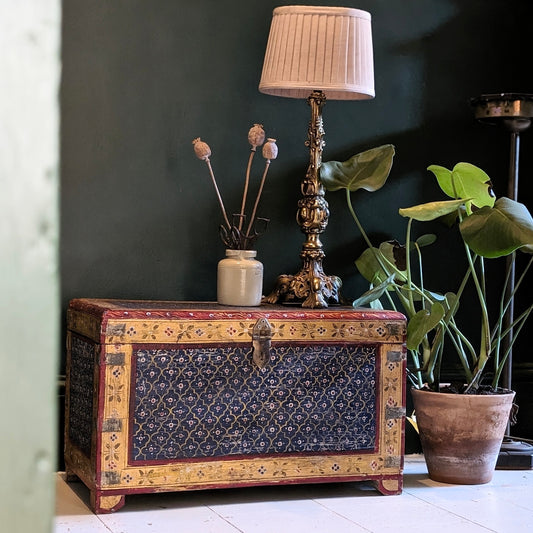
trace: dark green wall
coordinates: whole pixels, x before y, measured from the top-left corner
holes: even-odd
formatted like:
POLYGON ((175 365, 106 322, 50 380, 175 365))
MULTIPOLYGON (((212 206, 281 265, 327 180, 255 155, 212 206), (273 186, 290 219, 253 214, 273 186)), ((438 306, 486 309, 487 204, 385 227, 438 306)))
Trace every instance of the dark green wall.
MULTIPOLYGON (((281 1, 169 0, 129 0, 97 2, 70 0, 64 2, 62 92, 61 225, 62 305, 74 297, 211 300, 216 298, 216 264, 225 252, 216 232, 221 219, 205 165, 194 157, 191 141, 200 135, 213 149, 212 160, 226 203, 238 207, 249 147, 246 136, 252 123, 263 123, 268 135, 277 139, 280 157, 272 164, 261 212, 272 219, 268 233, 258 243, 258 253, 265 266, 265 290, 269 291, 277 274, 297 272, 302 236, 294 220, 300 182, 307 165, 306 137, 310 111, 306 102, 263 95, 257 90, 272 11, 281 1)), ((358 212, 373 237, 402 237, 405 226, 396 209, 434 198, 436 188, 425 168, 433 163, 451 166, 462 159, 483 167, 493 178, 498 194, 504 194, 509 156, 509 134, 496 128, 475 123, 468 98, 494 92, 533 92, 530 31, 533 3, 525 0, 361 0, 357 2, 305 0, 309 4, 344 5, 368 10, 372 14, 375 60, 376 99, 366 102, 327 102, 324 112, 326 143, 323 160, 345 160, 354 153, 386 142, 396 145, 397 153, 389 184, 377 194, 360 193, 356 201, 358 212)), ((328 195, 331 211, 330 224, 324 238, 326 273, 342 275, 346 296, 357 296, 365 287, 352 264, 363 246, 348 217, 342 193, 328 195)), ((452 283, 463 274, 452 254, 460 249, 450 233, 437 228, 444 255, 431 261, 430 279, 446 271, 452 283)), ((533 133, 522 136, 522 200, 532 206, 533 133)))

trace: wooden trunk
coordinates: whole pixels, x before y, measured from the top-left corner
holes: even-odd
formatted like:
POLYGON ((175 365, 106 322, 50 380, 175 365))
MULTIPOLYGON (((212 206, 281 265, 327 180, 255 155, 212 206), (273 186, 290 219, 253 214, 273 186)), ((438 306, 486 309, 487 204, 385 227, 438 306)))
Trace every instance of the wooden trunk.
POLYGON ((97 513, 112 512, 123 506, 126 494, 274 484, 372 480, 382 494, 400 494, 402 485, 405 402, 405 319, 401 314, 388 311, 355 310, 351 308, 308 309, 274 306, 235 308, 206 303, 78 299, 71 301, 68 312, 65 455, 67 477, 78 476, 90 490, 92 509, 97 513))

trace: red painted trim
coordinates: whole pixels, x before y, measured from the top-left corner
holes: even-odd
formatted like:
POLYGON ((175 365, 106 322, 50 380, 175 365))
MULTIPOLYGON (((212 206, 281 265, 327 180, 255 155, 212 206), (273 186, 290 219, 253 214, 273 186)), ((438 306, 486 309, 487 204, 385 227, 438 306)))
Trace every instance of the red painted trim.
POLYGON ((240 488, 281 485, 314 484, 314 485, 331 483, 346 482, 358 482, 362 481, 369 482, 381 482, 385 480, 398 480, 400 488, 402 487, 403 476, 401 474, 397 475, 373 475, 363 474, 361 475, 354 475, 323 477, 318 478, 314 477, 290 478, 281 478, 278 480, 256 480, 203 484, 192 483, 187 485, 178 483, 167 487, 157 486, 153 488, 146 486, 135 488, 107 489, 98 491, 101 496, 124 495, 143 493, 141 494, 168 492, 176 492, 192 490, 206 490, 230 488, 240 488))
POLYGON ((397 320, 404 321, 405 317, 401 313, 393 311, 378 311, 341 306, 322 309, 308 309, 276 305, 263 305, 251 308, 229 307, 207 302, 149 301, 125 300, 86 299, 76 299, 71 301, 69 307, 101 318, 104 323, 111 319, 147 319, 234 320, 245 320, 263 317, 281 320, 338 319, 363 320, 397 320))

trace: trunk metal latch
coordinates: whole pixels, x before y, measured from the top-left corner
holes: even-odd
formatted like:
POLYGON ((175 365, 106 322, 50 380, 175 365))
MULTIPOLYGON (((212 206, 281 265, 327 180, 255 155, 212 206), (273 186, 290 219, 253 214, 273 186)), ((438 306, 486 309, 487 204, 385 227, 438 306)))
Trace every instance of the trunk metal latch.
POLYGON ((272 333, 272 328, 269 322, 266 318, 259 318, 255 324, 252 331, 253 360, 259 368, 264 368, 266 365, 270 357, 270 352, 272 333))

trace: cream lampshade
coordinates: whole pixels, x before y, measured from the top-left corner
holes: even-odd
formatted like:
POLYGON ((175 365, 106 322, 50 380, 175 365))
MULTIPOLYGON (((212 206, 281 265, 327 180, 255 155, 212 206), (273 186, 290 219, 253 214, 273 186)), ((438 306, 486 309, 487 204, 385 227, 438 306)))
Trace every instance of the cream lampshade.
POLYGON ((342 7, 299 6, 299 5, 279 7, 274 10, 259 88, 261 92, 272 95, 293 98, 306 98, 311 108, 311 115, 307 145, 310 151, 310 163, 301 187, 303 198, 298 202, 297 221, 306 237, 300 256, 303 263, 302 269, 295 275, 282 275, 278 277, 275 288, 265 300, 269 303, 296 303, 312 308, 342 303, 340 288, 343 282, 336 276, 328 276, 323 273, 322 260, 324 256, 320 235, 327 226, 329 210, 319 178, 319 171, 324 143, 323 137, 322 108, 326 100, 362 100, 374 97, 373 55, 370 14, 357 9, 342 7))
POLYGON ((374 97, 373 52, 371 30, 371 17, 369 13, 356 9, 340 7, 302 6, 284 6, 274 9, 259 89, 263 93, 279 96, 295 98, 307 98, 313 90, 322 90, 328 99, 337 100, 367 99, 374 97))

